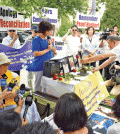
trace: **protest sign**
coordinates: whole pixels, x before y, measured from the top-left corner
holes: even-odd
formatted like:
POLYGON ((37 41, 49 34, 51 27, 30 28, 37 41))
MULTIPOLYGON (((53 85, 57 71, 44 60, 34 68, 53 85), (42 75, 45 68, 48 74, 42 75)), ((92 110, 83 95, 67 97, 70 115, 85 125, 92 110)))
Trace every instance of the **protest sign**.
POLYGON ((3 52, 7 55, 10 60, 12 61, 11 64, 10 64, 8 69, 12 71, 15 71, 20 70, 27 67, 30 63, 31 65, 34 55, 33 57, 32 48, 31 41, 28 41, 26 44, 19 49, 11 48, 13 47, 6 46, 2 44, 0 44, 0 53, 3 52))
POLYGON ((95 73, 90 75, 82 81, 76 85, 75 86, 75 92, 82 100, 85 106, 87 114, 89 115, 94 112, 94 111, 99 105, 102 100, 109 96, 109 94, 104 83, 101 75, 99 71, 95 73))
POLYGON ((42 14, 42 17, 41 15, 40 17, 41 14, 37 14, 37 13, 32 14, 32 23, 35 24, 39 24, 41 21, 46 20, 52 24, 55 24, 53 25, 57 24, 58 14, 58 9, 56 8, 51 8, 45 7, 41 9, 42 14))
POLYGON ((99 30, 100 24, 100 17, 98 16, 90 15, 82 14, 78 12, 77 11, 76 18, 76 25, 80 28, 88 28, 86 27, 92 26, 97 30, 99 30))
POLYGON ((30 30, 31 25, 30 22, 30 18, 28 18, 24 19, 23 15, 17 11, 12 7, 9 7, 0 5, 0 31, 8 31, 6 30, 13 28, 11 29, 22 30, 30 30))

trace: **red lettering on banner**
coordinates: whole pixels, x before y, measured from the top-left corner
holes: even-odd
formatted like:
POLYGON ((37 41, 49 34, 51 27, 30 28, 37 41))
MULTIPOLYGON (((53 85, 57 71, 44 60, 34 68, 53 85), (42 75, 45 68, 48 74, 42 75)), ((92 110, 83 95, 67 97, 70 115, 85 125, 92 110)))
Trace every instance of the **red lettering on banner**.
POLYGON ((0 21, 0 27, 3 27, 3 23, 1 22, 3 22, 1 18, 0 21))
POLYGON ((14 28, 17 28, 17 22, 14 22, 14 28))
POLYGON ((2 25, 3 23, 3 27, 5 27, 5 21, 3 21, 2 25))
POLYGON ((12 21, 3 21, 3 19, 0 19, 0 25, 1 29, 2 27, 6 28, 10 27, 8 28, 30 28, 30 22, 26 22, 24 21, 20 22, 20 20, 12 21))
POLYGON ((77 21, 77 26, 80 27, 85 27, 86 22, 81 22, 77 21))
POLYGON ((20 24, 20 28, 22 28, 22 22, 18 23, 20 24))
POLYGON ((30 28, 30 23, 28 21, 28 26, 26 27, 30 28))
POLYGON ((6 21, 6 26, 8 29, 8 21, 6 21))
POLYGON ((21 27, 20 26, 20 20, 16 20, 17 24, 17 28, 21 27))
POLYGON ((9 27, 13 27, 13 21, 9 21, 9 27))

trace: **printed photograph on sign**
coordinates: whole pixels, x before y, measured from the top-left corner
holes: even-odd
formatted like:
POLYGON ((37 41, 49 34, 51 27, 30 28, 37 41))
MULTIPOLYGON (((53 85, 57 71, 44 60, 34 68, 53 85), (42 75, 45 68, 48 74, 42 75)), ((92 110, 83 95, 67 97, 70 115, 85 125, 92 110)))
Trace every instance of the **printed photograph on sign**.
POLYGON ((75 62, 73 56, 68 56, 68 60, 69 66, 70 71, 71 71, 76 68, 75 66, 75 62))
POLYGON ((112 110, 101 106, 97 108, 94 112, 95 113, 92 113, 90 117, 88 119, 88 123, 92 128, 94 132, 94 134, 106 134, 109 127, 115 123, 117 121, 116 118, 111 117, 107 115, 104 113, 105 112, 108 113, 112 112, 110 111, 112 110), (100 108, 102 111, 105 111, 103 112, 99 111, 100 108))

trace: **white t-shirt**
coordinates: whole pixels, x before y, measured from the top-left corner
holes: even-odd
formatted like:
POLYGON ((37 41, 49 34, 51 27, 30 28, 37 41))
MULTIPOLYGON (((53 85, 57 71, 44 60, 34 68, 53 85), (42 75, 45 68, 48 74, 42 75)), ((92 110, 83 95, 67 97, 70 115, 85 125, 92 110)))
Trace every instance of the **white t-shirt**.
POLYGON ((120 62, 120 44, 119 44, 111 50, 110 49, 110 53, 112 53, 116 55, 118 61, 120 62))
MULTIPOLYGON (((3 38, 2 43, 4 45, 8 46, 13 40, 13 38, 12 38, 8 35, 7 37, 3 38)), ((19 49, 21 48, 20 41, 17 39, 14 43, 12 48, 19 49)))
POLYGON ((74 37, 71 35, 69 35, 66 40, 67 44, 67 50, 66 54, 67 56, 74 55, 75 56, 78 52, 80 46, 81 48, 80 39, 80 38, 76 36, 74 37))

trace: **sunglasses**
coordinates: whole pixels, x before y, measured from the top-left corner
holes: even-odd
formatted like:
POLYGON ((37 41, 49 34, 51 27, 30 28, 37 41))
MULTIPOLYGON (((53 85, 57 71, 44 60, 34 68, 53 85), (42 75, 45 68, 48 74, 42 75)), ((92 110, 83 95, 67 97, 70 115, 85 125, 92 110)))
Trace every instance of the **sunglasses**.
POLYGON ((15 30, 9 30, 9 32, 15 32, 15 30))
POLYGON ((72 31, 77 31, 77 29, 72 29, 72 31))

